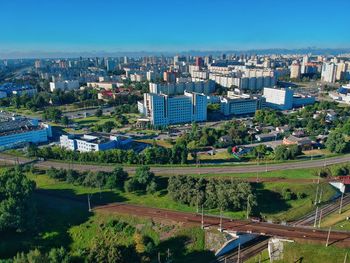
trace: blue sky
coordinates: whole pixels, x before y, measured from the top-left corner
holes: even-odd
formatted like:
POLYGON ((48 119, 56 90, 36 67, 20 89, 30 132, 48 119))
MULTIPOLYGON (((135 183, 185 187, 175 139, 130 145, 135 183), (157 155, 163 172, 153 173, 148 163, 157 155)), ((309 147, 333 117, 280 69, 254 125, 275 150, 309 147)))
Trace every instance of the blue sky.
POLYGON ((350 47, 350 23, 349 16, 350 0, 213 0, 77 0, 0 0, 1 23, 0 38, 0 51, 25 51, 37 50, 54 51, 89 51, 94 50, 117 51, 164 51, 248 49, 253 48, 299 48, 312 46, 321 47, 350 47))

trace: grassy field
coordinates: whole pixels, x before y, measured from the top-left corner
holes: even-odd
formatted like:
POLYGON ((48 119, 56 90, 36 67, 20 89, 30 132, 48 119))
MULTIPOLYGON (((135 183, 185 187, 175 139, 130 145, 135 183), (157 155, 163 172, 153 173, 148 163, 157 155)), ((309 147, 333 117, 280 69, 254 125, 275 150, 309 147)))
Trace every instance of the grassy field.
MULTIPOLYGON (((290 221, 295 220, 306 214, 314 209, 314 207, 312 203, 315 197, 316 189, 317 188, 316 184, 288 183, 264 183, 257 187, 257 197, 259 210, 264 218, 276 221, 290 221), (290 191, 296 194, 301 193, 305 194, 306 198, 285 201, 282 197, 283 189, 290 189, 290 191)), ((322 192, 323 190, 322 203, 328 200, 336 194, 336 190, 331 186, 327 184, 321 184, 322 192)))
POLYGON ((258 173, 250 173, 228 174, 207 174, 203 175, 193 174, 193 176, 217 177, 226 177, 253 178, 271 178, 292 179, 315 179, 315 180, 319 177, 315 177, 315 172, 319 169, 315 168, 310 168, 312 169, 301 169, 289 170, 273 171, 261 172, 257 174, 258 173))
POLYGON ((166 148, 172 148, 172 144, 169 142, 164 140, 160 140, 146 139, 142 139, 140 140, 136 140, 137 142, 141 142, 149 144, 153 144, 154 143, 159 146, 166 148))
MULTIPOLYGON (((343 263, 346 253, 350 253, 350 249, 339 248, 334 246, 324 247, 326 246, 308 244, 292 243, 284 242, 284 249, 283 260, 272 261, 278 263, 293 263, 297 262, 314 263, 343 263)), ((267 250, 264 250, 261 255, 261 262, 270 262, 267 250)), ((259 263, 259 255, 258 255, 244 262, 246 263, 259 263)), ((348 259, 349 261, 349 254, 348 259)))
MULTIPOLYGON (((79 256, 92 244, 93 240, 112 235, 117 238, 119 245, 129 245, 133 244, 133 234, 136 230, 143 235, 151 239, 155 246, 155 253, 160 252, 162 260, 166 258, 168 247, 175 262, 208 262, 213 259, 213 254, 205 250, 204 239, 204 233, 199 227, 184 228, 179 225, 174 225, 164 224, 145 219, 115 215, 116 214, 98 213, 89 213, 85 204, 71 200, 59 198, 54 196, 35 194, 33 200, 37 203, 38 215, 37 227, 25 233, 7 233, 1 235, 0 240, 0 259, 13 257, 19 251, 27 251, 31 249, 38 248, 43 251, 48 251, 50 248, 63 246, 71 251, 72 255, 79 256), (128 227, 122 229, 113 229, 107 226, 112 222, 120 222, 128 227)), ((154 259, 157 255, 153 255, 154 259)))
MULTIPOLYGON (((291 183, 254 183, 253 185, 256 191, 258 205, 254 211, 255 214, 261 215, 268 220, 279 221, 288 221, 296 219, 304 214, 313 210, 312 202, 316 191, 316 184, 291 183), (300 193, 304 194, 306 198, 291 200, 284 200, 282 196, 284 189, 288 189, 295 194, 300 193), (273 204, 270 200, 274 200, 273 204)), ((38 186, 42 189, 50 190, 65 197, 73 197, 86 201, 88 193, 93 194, 92 203, 97 205, 114 202, 123 202, 161 208, 190 212, 196 212, 197 208, 175 202, 168 196, 166 190, 159 191, 154 194, 148 194, 128 193, 123 191, 117 190, 112 191, 105 189, 100 190, 95 188, 88 188, 81 186, 72 185, 65 182, 58 182, 44 175, 29 175, 31 179, 35 180, 38 186)), ((330 186, 326 184, 322 184, 323 192, 323 201, 327 200, 335 194, 335 190, 330 186)), ((246 216, 245 211, 238 211, 234 212, 230 211, 224 213, 227 217, 242 219, 246 216)), ((220 214, 219 210, 213 209, 205 211, 206 213, 215 214, 220 214)))
POLYGON ((33 117, 41 117, 42 111, 39 111, 35 112, 31 110, 27 109, 23 107, 22 107, 18 109, 13 106, 9 106, 4 108, 5 111, 14 113, 19 114, 20 114, 33 117))
POLYGON ((332 226, 333 229, 343 230, 350 231, 350 221, 345 219, 348 217, 350 217, 350 205, 348 205, 343 207, 341 215, 340 213, 339 215, 338 211, 324 218, 321 223, 321 227, 328 227, 332 226))

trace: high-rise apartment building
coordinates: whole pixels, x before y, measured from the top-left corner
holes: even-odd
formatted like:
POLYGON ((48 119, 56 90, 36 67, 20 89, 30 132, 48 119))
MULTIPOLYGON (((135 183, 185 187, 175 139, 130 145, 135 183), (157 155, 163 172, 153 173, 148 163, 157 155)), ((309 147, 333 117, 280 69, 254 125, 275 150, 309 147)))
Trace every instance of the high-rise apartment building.
POLYGON ((299 63, 298 62, 294 62, 291 66, 290 71, 290 78, 293 79, 300 79, 301 73, 301 67, 299 63))
POLYGON ((197 93, 184 92, 184 95, 176 96, 170 96, 162 94, 146 93, 144 95, 144 99, 143 103, 139 101, 139 109, 145 116, 149 118, 151 124, 155 126, 164 126, 183 123, 189 123, 194 121, 198 121, 198 122, 207 120, 207 99, 205 95, 197 93))
POLYGON ((336 81, 337 65, 333 63, 323 63, 322 67, 321 76, 321 81, 332 83, 333 83, 336 81))

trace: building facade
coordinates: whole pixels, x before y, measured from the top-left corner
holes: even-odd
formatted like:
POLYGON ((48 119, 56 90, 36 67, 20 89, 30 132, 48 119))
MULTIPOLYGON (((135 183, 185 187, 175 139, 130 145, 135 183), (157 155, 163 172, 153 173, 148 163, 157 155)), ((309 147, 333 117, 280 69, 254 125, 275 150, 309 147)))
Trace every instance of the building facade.
POLYGON ((139 103, 138 107, 141 113, 142 113, 149 118, 151 125, 156 126, 165 126, 169 125, 185 123, 189 123, 195 121, 201 122, 207 120, 207 100, 206 95, 192 92, 184 92, 184 95, 176 96, 171 96, 163 94, 148 93, 144 94, 144 99, 143 103, 139 103))
POLYGON ((266 101, 266 106, 274 109, 283 110, 289 110, 293 108, 293 94, 294 94, 293 90, 289 88, 285 89, 269 88, 264 88, 263 95, 265 97, 266 101))

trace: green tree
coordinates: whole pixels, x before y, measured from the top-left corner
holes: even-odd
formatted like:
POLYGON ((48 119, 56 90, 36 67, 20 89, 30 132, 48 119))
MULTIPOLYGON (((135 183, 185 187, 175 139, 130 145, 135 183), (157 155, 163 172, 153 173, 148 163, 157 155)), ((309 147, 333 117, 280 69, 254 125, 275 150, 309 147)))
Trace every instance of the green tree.
POLYGON ((48 108, 44 110, 43 115, 43 119, 46 120, 51 120, 57 123, 58 122, 61 120, 62 114, 61 110, 58 109, 53 107, 48 107, 48 108))
POLYGON ((347 147, 347 143, 345 142, 345 138, 342 132, 338 130, 333 130, 329 135, 327 140, 325 144, 328 150, 335 153, 344 153, 347 147))
POLYGON ((101 117, 103 114, 103 110, 100 108, 96 110, 95 115, 97 117, 101 117))
POLYGON ((128 173, 124 171, 121 167, 117 166, 113 171, 108 177, 106 183, 106 187, 112 189, 119 188, 123 188, 125 182, 128 177, 128 173))
POLYGON ((67 127, 69 124, 69 118, 66 116, 62 116, 61 119, 61 123, 65 126, 67 127))
POLYGON ((34 204, 32 198, 32 194, 35 188, 35 182, 30 180, 18 169, 5 169, 0 175, 0 231, 7 230, 23 231, 31 227, 34 223, 35 217, 35 213, 34 204))

